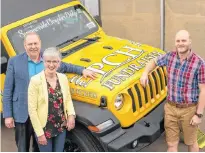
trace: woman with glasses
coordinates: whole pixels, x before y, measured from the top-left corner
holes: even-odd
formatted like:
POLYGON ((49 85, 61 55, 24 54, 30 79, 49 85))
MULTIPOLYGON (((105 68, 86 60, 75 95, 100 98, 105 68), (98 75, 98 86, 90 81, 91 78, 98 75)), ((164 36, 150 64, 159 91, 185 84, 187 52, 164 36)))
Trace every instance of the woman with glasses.
POLYGON ((60 51, 54 47, 45 50, 43 54, 43 58, 44 62, 45 70, 36 75, 31 78, 28 91, 28 109, 30 118, 36 135, 36 139, 38 143, 39 148, 41 152, 63 152, 64 146, 66 135, 66 127, 68 131, 69 130, 73 129, 75 125, 75 113, 71 97, 67 79, 66 75, 56 72, 60 65, 61 57, 60 51))

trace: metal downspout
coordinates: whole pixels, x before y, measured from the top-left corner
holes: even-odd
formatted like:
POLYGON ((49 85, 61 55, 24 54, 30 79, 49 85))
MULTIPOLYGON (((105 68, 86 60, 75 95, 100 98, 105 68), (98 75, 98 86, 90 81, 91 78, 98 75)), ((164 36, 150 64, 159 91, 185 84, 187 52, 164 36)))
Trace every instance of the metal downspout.
POLYGON ((160 3, 160 47, 163 51, 165 48, 165 0, 161 0, 160 3))

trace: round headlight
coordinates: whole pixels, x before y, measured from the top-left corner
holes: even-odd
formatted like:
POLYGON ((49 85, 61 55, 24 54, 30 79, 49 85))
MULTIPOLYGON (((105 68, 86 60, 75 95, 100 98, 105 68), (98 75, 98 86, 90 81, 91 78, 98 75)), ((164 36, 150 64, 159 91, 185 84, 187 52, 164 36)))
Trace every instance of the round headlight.
POLYGON ((115 108, 118 110, 120 110, 122 107, 124 103, 124 98, 122 94, 118 94, 116 97, 114 104, 115 108))

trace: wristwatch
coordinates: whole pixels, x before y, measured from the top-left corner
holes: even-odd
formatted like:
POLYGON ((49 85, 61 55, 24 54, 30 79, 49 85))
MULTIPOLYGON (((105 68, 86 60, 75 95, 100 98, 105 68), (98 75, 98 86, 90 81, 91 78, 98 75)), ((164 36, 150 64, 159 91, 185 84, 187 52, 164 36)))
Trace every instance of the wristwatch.
POLYGON ((196 116, 198 116, 198 118, 202 118, 203 116, 203 114, 201 114, 195 113, 196 116))

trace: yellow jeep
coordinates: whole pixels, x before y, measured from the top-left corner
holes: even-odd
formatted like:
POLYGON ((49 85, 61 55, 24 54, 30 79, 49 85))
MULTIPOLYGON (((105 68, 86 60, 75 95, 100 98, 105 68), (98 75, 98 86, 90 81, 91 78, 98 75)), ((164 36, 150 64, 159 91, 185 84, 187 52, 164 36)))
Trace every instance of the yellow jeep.
POLYGON ((1 36, 1 45, 2 49, 1 62, 1 95, 2 97, 3 86, 8 58, 24 52, 23 39, 27 32, 35 31, 40 35, 42 42, 42 50, 48 47, 55 46, 59 47, 62 53, 63 61, 83 66, 97 73, 97 80, 86 79, 81 76, 74 74, 68 74, 69 83, 75 108, 77 115, 75 129, 68 133, 66 138, 65 151, 138 151, 151 143, 159 137, 163 131, 163 107, 167 92, 166 67, 157 67, 149 76, 149 84, 144 88, 139 84, 139 79, 147 62, 165 53, 164 51, 147 45, 106 35, 95 19, 89 14, 79 1, 75 0, 69 0, 63 5, 53 6, 49 3, 43 6, 36 7, 35 1, 31 1, 20 4, 16 3, 14 8, 3 9, 2 14, 6 16, 2 21, 1 36), (21 11, 21 7, 27 6, 28 13, 21 11))

